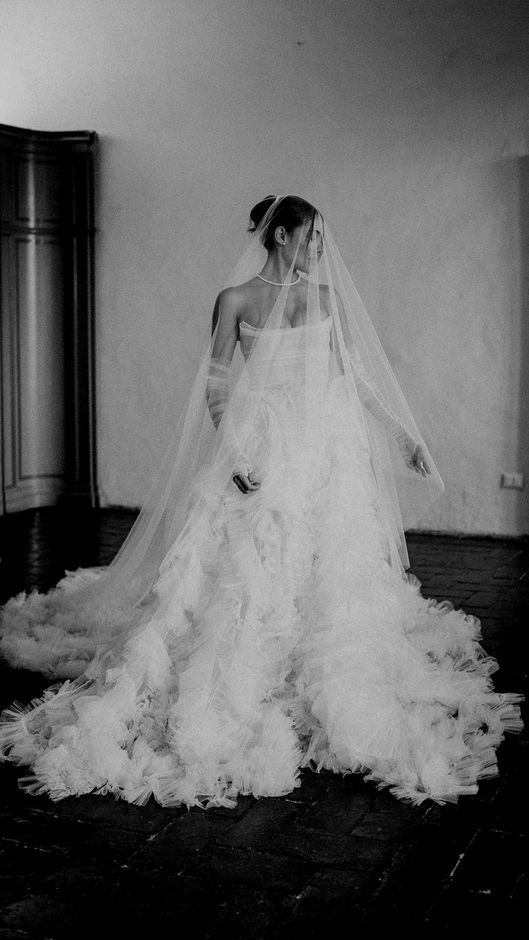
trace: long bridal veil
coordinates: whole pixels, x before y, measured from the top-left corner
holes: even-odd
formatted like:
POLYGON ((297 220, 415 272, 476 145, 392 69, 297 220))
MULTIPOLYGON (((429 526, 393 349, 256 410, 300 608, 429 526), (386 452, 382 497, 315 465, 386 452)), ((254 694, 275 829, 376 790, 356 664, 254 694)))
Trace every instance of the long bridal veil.
MULTIPOLYGON (((262 404, 275 381, 276 352, 283 330, 306 326, 302 389, 297 387, 299 465, 295 481, 284 479, 285 497, 294 500, 325 437, 321 430, 325 417, 321 405, 327 384, 332 379, 360 418, 368 441, 377 497, 376 510, 385 534, 388 562, 401 578, 409 565, 404 532, 418 521, 444 490, 444 484, 335 242, 327 221, 315 211, 298 230, 290 268, 281 286, 259 281, 269 300, 265 315, 253 324, 253 342, 245 357, 239 345, 229 357, 223 352, 217 323, 199 361, 195 382, 137 520, 110 566, 72 571, 50 593, 14 599, 4 608, 4 654, 20 664, 61 676, 79 673, 96 650, 120 644, 149 608, 152 588, 170 553, 174 554, 205 508, 223 499, 227 488, 238 469, 252 470, 264 488, 282 468, 270 466, 255 425, 263 416, 262 404), (18 616, 27 619, 29 607, 35 612, 27 640, 27 660, 14 640, 18 616), (329 344, 322 353, 321 342, 314 342, 315 332, 324 321, 329 325, 329 344), (46 655, 36 652, 39 629, 51 629, 46 655), (419 473, 413 459, 418 444, 427 472, 419 473), (74 642, 80 655, 68 650, 68 642, 74 642)), ((267 211, 248 237, 242 256, 223 286, 225 291, 249 282, 261 272, 267 257, 266 245, 285 197, 269 197, 267 211)), ((188 557, 188 576, 192 578, 195 557, 188 557)), ((270 401, 266 420, 274 422, 274 408, 270 401)), ((255 499, 240 493, 239 499, 255 499)))

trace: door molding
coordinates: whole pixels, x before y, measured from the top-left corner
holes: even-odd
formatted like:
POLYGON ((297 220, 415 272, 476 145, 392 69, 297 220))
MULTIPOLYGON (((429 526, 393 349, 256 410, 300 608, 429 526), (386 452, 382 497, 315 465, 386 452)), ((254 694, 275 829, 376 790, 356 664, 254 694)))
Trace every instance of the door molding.
POLYGON ((0 356, 1 487, 3 512, 56 503, 58 499, 98 505, 96 450, 95 382, 95 277, 94 170, 97 136, 94 131, 37 131, 0 124, 0 311, 1 315, 0 356))

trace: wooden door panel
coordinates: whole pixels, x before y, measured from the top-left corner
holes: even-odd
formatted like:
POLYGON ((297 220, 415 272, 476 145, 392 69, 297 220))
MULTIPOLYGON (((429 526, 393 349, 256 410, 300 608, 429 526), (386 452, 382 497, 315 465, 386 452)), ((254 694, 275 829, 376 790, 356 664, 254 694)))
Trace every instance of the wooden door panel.
POLYGON ((93 261, 93 153, 97 136, 91 132, 38 132, 0 125, 0 226, 1 236, 0 275, 1 351, 0 416, 1 426, 0 483, 3 512, 55 503, 58 496, 97 504, 95 453, 93 261))
POLYGON ((0 245, 0 270, 3 274, 0 278, 0 305, 4 313, 1 319, 1 370, 2 386, 1 390, 2 452, 3 486, 7 489, 12 489, 16 484, 16 468, 15 464, 16 448, 16 370, 15 318, 6 314, 11 305, 10 290, 12 282, 12 259, 11 255, 12 239, 7 235, 2 234, 0 245))
POLYGON ((62 160, 51 157, 47 158, 34 156, 30 158, 15 154, 14 164, 15 192, 15 222, 28 223, 34 226, 59 226, 64 223, 64 207, 62 177, 62 160))
POLYGON ((64 478, 64 359, 63 336, 64 332, 62 243, 59 239, 41 237, 17 238, 16 248, 17 278, 18 365, 20 397, 19 421, 20 461, 19 475, 22 480, 50 477, 64 478))

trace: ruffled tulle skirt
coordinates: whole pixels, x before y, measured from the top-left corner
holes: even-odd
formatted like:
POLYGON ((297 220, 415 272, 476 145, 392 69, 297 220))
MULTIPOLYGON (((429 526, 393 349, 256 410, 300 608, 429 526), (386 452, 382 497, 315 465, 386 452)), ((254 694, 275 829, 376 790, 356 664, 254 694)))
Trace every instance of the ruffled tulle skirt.
POLYGON ((300 768, 326 769, 341 773, 359 772, 404 800, 449 802, 476 792, 479 779, 497 774, 496 749, 506 731, 520 731, 519 695, 495 693, 490 678, 497 664, 480 648, 479 620, 449 603, 421 597, 419 580, 392 567, 387 534, 381 524, 367 435, 361 417, 349 408, 337 380, 323 401, 320 433, 310 439, 301 433, 295 403, 283 390, 269 393, 256 420, 253 459, 262 484, 258 493, 244 496, 231 482, 219 495, 206 466, 196 483, 197 507, 184 531, 163 560, 152 590, 138 608, 92 608, 78 604, 77 590, 100 576, 101 568, 73 571, 48 594, 19 595, 3 607, 3 653, 12 663, 65 678, 28 706, 14 706, 2 714, 0 742, 4 756, 31 769, 20 785, 32 793, 46 793, 55 800, 91 792, 112 794, 142 804, 152 796, 163 805, 233 806, 238 794, 280 797, 300 785, 300 768), (94 645, 106 619, 110 636, 126 637, 118 642, 94 645))

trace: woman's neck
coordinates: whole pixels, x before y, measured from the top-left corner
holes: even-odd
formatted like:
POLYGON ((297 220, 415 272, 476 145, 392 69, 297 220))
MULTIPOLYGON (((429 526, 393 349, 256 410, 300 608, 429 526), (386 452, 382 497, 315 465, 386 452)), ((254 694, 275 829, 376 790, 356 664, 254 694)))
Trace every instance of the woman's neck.
POLYGON ((269 257, 260 273, 263 278, 273 282, 283 284, 297 281, 299 277, 298 273, 295 267, 291 269, 291 264, 285 261, 282 257, 276 255, 269 257))

